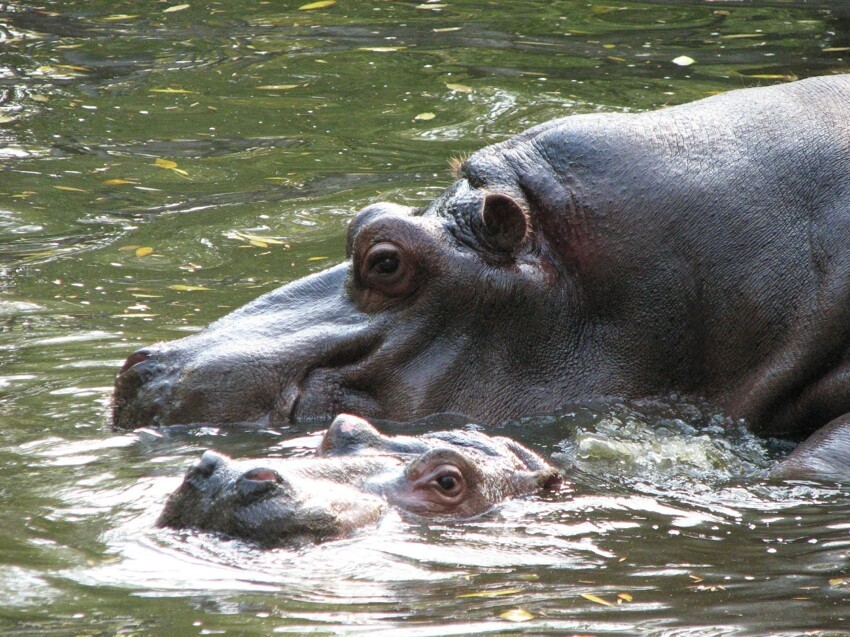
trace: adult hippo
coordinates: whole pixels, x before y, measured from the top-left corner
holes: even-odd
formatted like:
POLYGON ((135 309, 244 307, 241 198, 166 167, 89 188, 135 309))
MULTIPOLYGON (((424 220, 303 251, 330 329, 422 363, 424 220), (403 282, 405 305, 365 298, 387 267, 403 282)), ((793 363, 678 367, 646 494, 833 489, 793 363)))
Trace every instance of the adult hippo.
POLYGON ((420 436, 384 436, 363 419, 343 414, 334 420, 318 446, 316 457, 235 461, 209 450, 187 472, 183 483, 170 497, 158 521, 159 526, 209 530, 270 545, 340 538, 379 520, 390 507, 421 519, 466 519, 481 515, 503 500, 556 486, 560 481, 560 473, 532 451, 505 437, 492 437, 478 431, 462 430, 430 433, 420 436))
POLYGON ((677 107, 636 114, 588 114, 554 120, 475 153, 457 167, 457 181, 421 210, 380 202, 364 209, 349 223, 345 263, 272 291, 189 337, 145 348, 129 356, 115 384, 114 423, 117 427, 194 422, 324 423, 340 412, 403 422, 437 412, 456 412, 484 424, 552 411, 565 402, 608 396, 637 397, 669 394, 708 398, 732 416, 745 418, 757 433, 803 438, 850 409, 850 75, 838 74, 766 88, 738 90, 677 107))

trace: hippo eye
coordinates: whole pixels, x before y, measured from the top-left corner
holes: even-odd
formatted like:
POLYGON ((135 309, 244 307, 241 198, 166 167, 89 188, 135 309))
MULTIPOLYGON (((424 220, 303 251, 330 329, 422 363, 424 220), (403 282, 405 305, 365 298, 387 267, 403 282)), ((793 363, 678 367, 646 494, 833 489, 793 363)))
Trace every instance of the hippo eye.
POLYGON ((410 292, 411 284, 413 279, 411 270, 408 266, 404 253, 398 246, 389 242, 380 242, 370 247, 364 256, 361 277, 368 287, 389 296, 403 296, 410 292))

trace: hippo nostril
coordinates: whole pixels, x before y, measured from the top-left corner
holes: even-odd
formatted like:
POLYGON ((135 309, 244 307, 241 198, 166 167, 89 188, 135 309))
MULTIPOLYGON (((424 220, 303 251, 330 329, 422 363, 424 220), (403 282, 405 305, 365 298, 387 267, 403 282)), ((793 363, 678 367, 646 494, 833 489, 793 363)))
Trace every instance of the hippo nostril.
POLYGON ((265 468, 256 468, 250 470, 243 474, 243 478, 249 480, 260 482, 281 482, 281 476, 276 471, 265 468))
POLYGON ((208 450, 203 453, 201 458, 195 467, 198 473, 205 476, 211 476, 219 465, 223 463, 224 459, 222 455, 212 450, 208 450))
POLYGON ((145 361, 150 358, 150 353, 145 350, 139 350, 131 355, 127 358, 119 373, 119 375, 124 373, 137 364, 145 361))

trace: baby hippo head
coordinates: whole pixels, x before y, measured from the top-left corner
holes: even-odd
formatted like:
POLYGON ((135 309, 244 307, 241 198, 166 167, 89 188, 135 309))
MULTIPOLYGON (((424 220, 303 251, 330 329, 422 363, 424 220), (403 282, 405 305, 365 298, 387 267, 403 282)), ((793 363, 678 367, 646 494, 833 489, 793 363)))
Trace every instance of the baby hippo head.
POLYGON ((188 470, 181 486, 171 495, 158 522, 159 526, 208 530, 269 545, 300 543, 344 537, 361 528, 376 523, 391 506, 403 515, 431 519, 464 519, 478 516, 505 499, 551 487, 560 481, 559 473, 536 454, 508 438, 489 436, 478 431, 456 430, 413 436, 385 436, 362 418, 344 415, 336 418, 322 440, 314 458, 233 460, 213 451, 206 451, 199 462, 188 470))

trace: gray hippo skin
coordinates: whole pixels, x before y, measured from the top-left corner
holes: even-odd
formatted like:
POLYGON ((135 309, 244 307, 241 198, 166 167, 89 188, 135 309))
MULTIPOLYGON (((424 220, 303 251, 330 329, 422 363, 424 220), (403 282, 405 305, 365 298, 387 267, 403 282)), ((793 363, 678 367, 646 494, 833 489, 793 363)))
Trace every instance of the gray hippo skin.
POLYGON ((215 531, 267 545, 291 544, 344 537, 359 528, 374 524, 390 506, 404 513, 427 519, 466 519, 481 515, 503 500, 557 485, 561 475, 538 455, 510 439, 464 430, 431 433, 416 437, 382 435, 365 420, 343 414, 334 420, 318 447, 316 458, 273 459, 236 461, 207 450, 199 462, 188 470, 183 483, 168 501, 158 522, 160 526, 215 531))
POLYGON ((345 263, 268 293, 190 337, 145 348, 129 357, 115 384, 114 424, 121 428, 174 423, 325 423, 341 412, 402 422, 441 412, 459 413, 484 424, 553 411, 563 403, 607 396, 640 397, 671 394, 707 398, 732 416, 746 418, 755 433, 803 439, 850 408, 850 75, 836 75, 769 87, 734 91, 680 106, 638 114, 588 114, 550 121, 472 155, 457 168, 457 181, 421 210, 381 202, 365 208, 349 224, 345 263))

